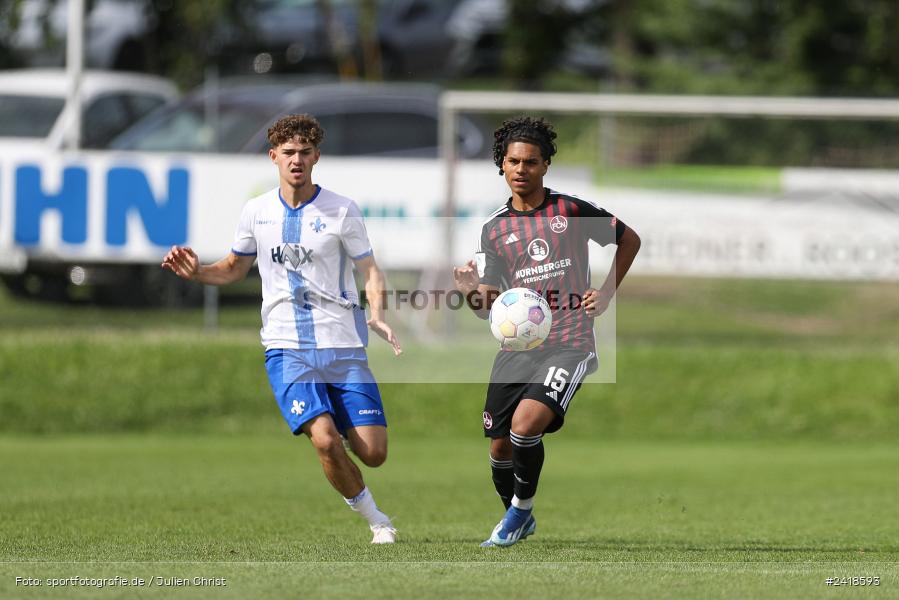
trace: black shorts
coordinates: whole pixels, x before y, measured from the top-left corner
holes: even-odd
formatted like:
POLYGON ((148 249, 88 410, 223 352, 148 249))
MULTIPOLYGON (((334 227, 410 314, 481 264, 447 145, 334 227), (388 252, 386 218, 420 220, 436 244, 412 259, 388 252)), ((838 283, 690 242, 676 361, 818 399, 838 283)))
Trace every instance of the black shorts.
POLYGON ((521 400, 526 398, 539 401, 550 407, 557 416, 544 433, 556 432, 562 427, 567 409, 572 398, 580 387, 584 377, 597 369, 598 363, 595 353, 571 348, 554 348, 543 351, 499 352, 495 359, 487 392, 485 408, 483 415, 485 437, 500 438, 510 435, 512 416, 521 400))

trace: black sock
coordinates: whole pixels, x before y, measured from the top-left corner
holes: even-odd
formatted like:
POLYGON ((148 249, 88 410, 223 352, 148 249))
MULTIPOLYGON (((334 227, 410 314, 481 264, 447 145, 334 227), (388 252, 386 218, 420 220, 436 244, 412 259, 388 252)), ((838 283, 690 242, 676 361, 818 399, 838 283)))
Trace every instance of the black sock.
POLYGON ((514 490, 513 460, 496 460, 491 455, 490 460, 493 482, 498 495, 503 503, 505 509, 509 508, 514 490))
POLYGON ((531 436, 524 436, 511 432, 510 437, 513 447, 514 495, 521 500, 531 499, 536 494, 538 482, 544 459, 544 448, 542 442, 542 434, 531 436))

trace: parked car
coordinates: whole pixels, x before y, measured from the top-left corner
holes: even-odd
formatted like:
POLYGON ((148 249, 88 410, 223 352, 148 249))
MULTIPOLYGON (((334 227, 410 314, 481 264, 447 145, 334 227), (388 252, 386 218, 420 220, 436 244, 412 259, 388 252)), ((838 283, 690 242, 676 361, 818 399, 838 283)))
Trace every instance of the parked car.
MULTIPOLYGON (((227 72, 246 73, 335 72, 336 64, 330 36, 335 36, 358 66, 362 64, 359 3, 355 0, 330 0, 332 15, 330 21, 325 17, 317 0, 257 0, 248 13, 249 21, 240 25, 221 25, 214 41, 220 62, 227 72)), ((383 72, 387 77, 410 78, 438 78, 446 75, 445 66, 453 41, 447 34, 445 25, 460 0, 378 0, 374 34, 380 51, 383 72)))
MULTIPOLYGON (((85 27, 85 64, 92 69, 139 71, 146 67, 147 60, 146 41, 156 24, 151 0, 95 0, 86 2, 85 27)), ((20 4, 19 23, 9 41, 9 47, 30 67, 63 66, 65 61, 68 0, 25 0, 20 4)))
MULTIPOLYGON (((438 88, 432 85, 404 83, 316 83, 306 85, 282 81, 266 83, 240 80, 225 83, 216 90, 200 89, 177 104, 158 111, 136 124, 110 143, 110 148, 139 151, 261 153, 268 149, 267 128, 280 116, 291 113, 311 113, 318 118, 326 133, 321 150, 331 156, 433 157, 438 156, 438 88)), ((464 117, 460 119, 458 145, 460 156, 468 158, 486 156, 488 141, 481 127, 473 120, 464 117)))
MULTIPOLYGON (((376 34, 384 75, 389 78, 410 79, 438 79, 476 74, 495 74, 501 70, 505 29, 509 15, 508 0, 377 0, 376 34)), ((329 40, 329 31, 338 36, 346 51, 358 64, 362 64, 359 3, 354 0, 331 0, 332 13, 331 30, 317 0, 258 0, 249 11, 250 19, 239 28, 233 25, 220 27, 216 44, 222 65, 231 72, 279 73, 294 72, 336 72, 335 58, 329 40)), ((610 55, 580 31, 574 31, 566 40, 566 48, 559 67, 590 74, 599 74, 610 66, 610 55)), ((608 0, 552 0, 577 16, 608 0)))
MULTIPOLYGON (((177 103, 161 107, 128 129, 107 146, 112 149, 148 152, 262 154, 268 150, 267 129, 279 117, 290 112, 310 112, 319 118, 326 132, 322 150, 330 156, 437 157, 438 87, 419 84, 313 83, 308 80, 280 80, 263 83, 253 79, 224 80, 216 90, 200 89, 177 103)), ((191 305, 199 303, 203 287, 190 284, 161 271, 156 265, 75 263, 60 259, 37 261, 29 258, 26 272, 19 275, 4 275, 8 285, 16 294, 60 300, 72 299, 73 283, 96 301, 132 305, 191 305)), ((475 122, 463 116, 459 124, 459 150, 463 157, 483 157, 489 150, 487 137, 475 122)))
MULTIPOLYGON (((0 71, 0 151, 19 153, 63 149, 67 120, 66 102, 69 82, 64 71, 57 69, 0 71)), ((113 137, 150 112, 178 98, 176 87, 166 79, 143 75, 86 71, 82 81, 82 128, 81 147, 92 149, 103 148, 113 137)), ((60 300, 67 298, 67 286, 72 276, 73 265, 60 260, 27 257, 23 272, 0 273, 0 278, 14 294, 27 297, 60 300)), ((139 268, 122 268, 115 271, 118 282, 126 289, 138 289, 137 285, 129 285, 140 273, 139 268)), ((179 289, 172 288, 167 294, 182 293, 179 289)))
MULTIPOLYGON (((225 71, 240 74, 256 72, 260 74, 294 72, 334 72, 334 59, 330 45, 328 23, 316 0, 255 0, 248 12, 248 22, 238 24, 222 22, 213 37, 213 45, 217 48, 218 60, 225 71)), ((333 27, 354 56, 358 53, 357 30, 358 14, 356 4, 353 0, 331 0, 333 27)))
MULTIPOLYGON (((496 73, 501 70, 505 30, 509 16, 509 0, 461 0, 452 13, 446 25, 451 50, 447 60, 447 70, 456 77, 484 73, 496 73)), ((558 62, 558 68, 594 76, 604 73, 611 67, 611 54, 586 32, 575 27, 564 41, 565 48, 558 62)), ((609 0, 552 0, 575 16, 584 16, 609 0)))
POLYGON ((381 5, 379 13, 378 35, 385 76, 408 79, 415 78, 443 78, 453 75, 448 69, 448 58, 452 51, 454 41, 447 31, 447 24, 461 0, 395 0, 381 5))
MULTIPOLYGON (((0 146, 13 144, 19 149, 31 146, 58 149, 63 147, 66 126, 65 107, 69 91, 69 80, 62 69, 28 69, 22 70, 0 71, 0 146)), ((113 138, 150 112, 178 98, 177 89, 169 80, 153 76, 93 71, 86 71, 82 80, 82 131, 81 146, 85 148, 102 148, 113 138)))

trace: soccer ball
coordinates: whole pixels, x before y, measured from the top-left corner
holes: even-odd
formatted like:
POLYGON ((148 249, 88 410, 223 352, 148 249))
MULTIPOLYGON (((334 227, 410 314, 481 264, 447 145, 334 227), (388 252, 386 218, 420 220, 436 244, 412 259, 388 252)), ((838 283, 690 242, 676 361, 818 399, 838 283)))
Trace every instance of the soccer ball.
POLYGON ((503 349, 515 351, 530 350, 540 345, 549 334, 552 322, 552 315, 549 305, 543 297, 534 291, 526 288, 513 288, 504 292, 493 302, 489 317, 491 331, 496 339, 500 342, 503 349))

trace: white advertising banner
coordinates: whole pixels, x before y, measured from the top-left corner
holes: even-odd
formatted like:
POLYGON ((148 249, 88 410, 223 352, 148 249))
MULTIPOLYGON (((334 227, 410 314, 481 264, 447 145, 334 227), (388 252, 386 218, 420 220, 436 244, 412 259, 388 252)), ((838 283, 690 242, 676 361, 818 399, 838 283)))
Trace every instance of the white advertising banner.
MULTIPOLYGON (((214 261, 228 253, 243 203, 277 184, 277 170, 265 156, 202 155, 180 156, 90 152, 76 155, 30 156, 0 150, 0 270, 20 270, 28 257, 74 262, 118 262, 157 263, 172 244, 193 246, 204 261, 214 261)), ((585 173, 552 166, 545 182, 554 189, 590 200, 614 213, 639 233, 644 243, 633 272, 666 275, 899 280, 899 181, 889 172, 861 194, 841 190, 838 176, 832 171, 815 180, 815 171, 786 172, 784 195, 756 196, 598 188, 585 173)), ((458 165, 456 215, 449 224, 443 216, 445 183, 443 165, 435 160, 321 157, 313 179, 322 186, 354 199, 366 214, 369 232, 379 263, 386 269, 418 269, 464 262, 472 258, 482 222, 509 195, 503 179, 488 160, 458 165), (451 256, 445 240, 447 230, 455 231, 451 256)), ((615 247, 596 248, 594 266, 610 259, 615 247)))
MULTIPOLYGON (((31 257, 71 261, 126 262, 156 263, 173 244, 192 246, 205 262, 218 259, 229 251, 239 216, 245 201, 277 186, 277 170, 267 157, 203 156, 165 156, 95 152, 51 157, 0 154, 0 247, 8 257, 25 253, 31 257)), ((324 157, 314 171, 315 182, 356 201, 368 217, 370 233, 381 262, 388 268, 418 268, 447 258, 444 243, 445 220, 440 218, 444 203, 444 168, 437 160, 345 159, 324 157)), ((460 193, 456 214, 474 216, 459 221, 476 223, 504 198, 504 183, 491 165, 478 162, 459 166, 460 193)), ((465 248, 472 252, 477 234, 464 231, 464 227, 457 230, 459 257, 465 248)))
POLYGON ((698 276, 899 280, 899 211, 870 199, 862 201, 830 190, 793 196, 752 197, 625 190, 604 190, 600 201, 638 231, 644 243, 633 269, 635 273, 698 276))

